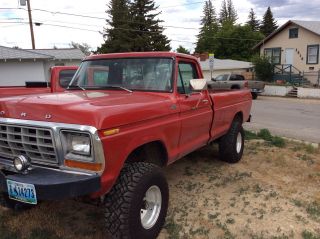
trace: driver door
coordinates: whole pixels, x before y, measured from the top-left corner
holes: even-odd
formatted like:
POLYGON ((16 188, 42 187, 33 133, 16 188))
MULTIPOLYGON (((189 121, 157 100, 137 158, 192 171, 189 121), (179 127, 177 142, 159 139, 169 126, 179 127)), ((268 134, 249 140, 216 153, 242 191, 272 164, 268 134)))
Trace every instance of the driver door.
POLYGON ((181 156, 183 156, 204 145, 207 143, 210 137, 209 133, 213 116, 213 112, 211 106, 211 102, 209 98, 209 95, 206 90, 199 92, 195 92, 191 90, 190 85, 190 79, 200 79, 200 70, 198 69, 196 64, 192 61, 180 60, 182 61, 178 61, 177 67, 178 75, 177 79, 178 97, 180 108, 181 130, 179 145, 181 156))

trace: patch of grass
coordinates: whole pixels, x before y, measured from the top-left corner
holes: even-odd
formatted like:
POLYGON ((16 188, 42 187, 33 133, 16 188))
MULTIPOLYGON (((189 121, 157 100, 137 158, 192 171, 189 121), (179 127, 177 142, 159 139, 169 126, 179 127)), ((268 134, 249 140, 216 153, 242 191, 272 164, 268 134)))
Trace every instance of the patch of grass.
POLYGON ((305 146, 305 151, 310 154, 313 154, 317 152, 317 149, 310 144, 306 145, 305 146))
POLYGON ((259 193, 263 192, 263 190, 259 184, 255 184, 253 187, 253 189, 255 193, 259 193))
POLYGON ((284 148, 286 145, 286 141, 282 138, 277 136, 273 136, 270 142, 272 145, 280 148, 284 148))
POLYGON ((261 129, 258 133, 257 135, 258 137, 267 141, 271 141, 273 137, 268 129, 261 129))
POLYGON ((178 233, 182 230, 182 226, 176 223, 175 222, 173 217, 169 217, 168 219, 167 217, 166 223, 164 227, 167 231, 169 235, 169 239, 178 239, 180 238, 180 234, 178 233))
POLYGON ((307 213, 312 217, 310 218, 316 219, 320 219, 320 203, 316 202, 315 200, 314 202, 310 203, 306 208, 307 213))
POLYGON ((256 133, 255 133, 251 131, 245 130, 245 140, 250 140, 259 139, 259 138, 256 133))
POLYGON ((210 214, 209 212, 208 217, 211 221, 212 220, 217 218, 220 214, 221 213, 210 214))
POLYGON ((277 147, 282 148, 286 146, 286 141, 282 138, 278 136, 272 136, 272 135, 268 129, 262 129, 256 134, 250 131, 245 131, 247 140, 258 139, 262 139, 266 141, 272 145, 277 147))
POLYGON ((317 235, 309 231, 305 230, 302 232, 302 238, 305 239, 320 239, 320 234, 317 234, 317 235))
POLYGON ((298 207, 302 207, 303 206, 303 202, 297 199, 292 199, 291 201, 294 205, 298 207))
POLYGON ((189 234, 193 236, 198 235, 208 235, 209 231, 211 230, 207 229, 203 228, 205 227, 201 227, 199 228, 195 229, 197 230, 192 230, 192 227, 189 231, 189 234))
POLYGON ((226 223, 230 224, 234 224, 235 223, 235 219, 231 218, 228 218, 226 221, 226 223))

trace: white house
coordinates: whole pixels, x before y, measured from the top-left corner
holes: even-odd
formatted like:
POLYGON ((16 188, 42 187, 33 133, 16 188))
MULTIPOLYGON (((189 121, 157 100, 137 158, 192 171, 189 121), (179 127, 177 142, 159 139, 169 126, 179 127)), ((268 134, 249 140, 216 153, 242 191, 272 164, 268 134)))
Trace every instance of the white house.
MULTIPOLYGON (((214 62, 213 76, 214 78, 217 76, 221 74, 233 73, 237 74, 241 74, 248 75, 247 72, 251 71, 251 70, 253 66, 251 62, 242 61, 226 59, 216 59, 215 57, 214 62)), ((209 60, 209 55, 207 54, 195 54, 195 55, 198 59, 202 69, 204 76, 205 79, 209 79, 211 78, 211 74, 209 60)))
POLYGON ((70 48, 66 49, 41 49, 31 50, 11 48, 0 46, 0 86, 24 86, 26 81, 49 81, 50 75, 50 69, 52 66, 75 65, 79 65, 81 61, 85 56, 79 49, 70 48))

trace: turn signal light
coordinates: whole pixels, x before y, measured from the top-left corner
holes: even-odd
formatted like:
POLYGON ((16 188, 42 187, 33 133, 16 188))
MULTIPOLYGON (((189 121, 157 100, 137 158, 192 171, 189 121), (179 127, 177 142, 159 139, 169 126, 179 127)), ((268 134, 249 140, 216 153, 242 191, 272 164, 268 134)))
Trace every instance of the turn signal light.
POLYGON ((84 170, 97 171, 101 171, 103 169, 103 165, 100 163, 90 163, 82 162, 71 160, 65 160, 65 166, 73 168, 84 169, 84 170))
POLYGON ((103 131, 103 135, 106 136, 110 136, 116 134, 118 134, 120 131, 120 129, 116 128, 118 129, 114 129, 108 130, 103 131))

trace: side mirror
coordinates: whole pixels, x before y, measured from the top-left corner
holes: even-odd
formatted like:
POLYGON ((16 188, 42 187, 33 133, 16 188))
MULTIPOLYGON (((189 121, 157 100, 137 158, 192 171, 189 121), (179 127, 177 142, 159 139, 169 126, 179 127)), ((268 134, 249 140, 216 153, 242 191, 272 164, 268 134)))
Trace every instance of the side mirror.
POLYGON ((215 78, 211 78, 211 81, 216 81, 216 79, 215 78))
POLYGON ((190 85, 192 90, 195 91, 201 91, 207 89, 207 83, 205 79, 193 79, 191 80, 190 81, 190 85))

